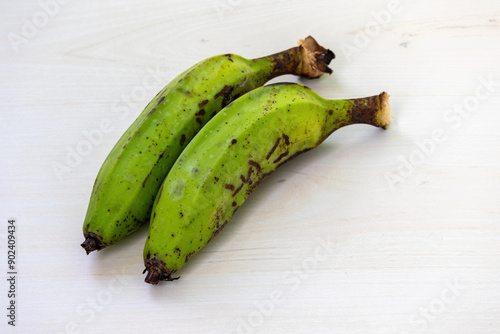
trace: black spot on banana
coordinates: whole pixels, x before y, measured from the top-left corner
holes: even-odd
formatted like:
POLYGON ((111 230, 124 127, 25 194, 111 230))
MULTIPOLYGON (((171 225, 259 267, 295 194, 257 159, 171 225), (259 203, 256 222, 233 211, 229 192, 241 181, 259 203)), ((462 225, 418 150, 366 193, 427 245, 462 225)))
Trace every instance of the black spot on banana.
POLYGON ((144 261, 147 273, 145 281, 154 285, 161 280, 173 280, 172 274, 181 268, 190 258, 219 233, 237 209, 264 178, 290 159, 319 145, 335 130, 351 124, 365 123, 385 129, 390 123, 390 108, 387 93, 359 99, 331 100, 323 99, 307 87, 297 84, 277 84, 258 88, 244 95, 222 110, 198 133, 181 154, 163 183, 155 204, 144 251, 144 261))
POLYGON ((85 240, 81 246, 89 253, 94 250, 99 250, 116 242, 138 229, 142 224, 148 221, 153 203, 160 186, 171 167, 183 149, 208 120, 237 97, 264 84, 269 80, 279 75, 292 74, 309 78, 317 78, 324 74, 332 72, 328 65, 334 57, 333 53, 317 44, 311 36, 299 42, 299 46, 269 56, 250 60, 231 54, 216 56, 200 62, 181 74, 160 91, 118 141, 102 165, 92 191, 83 229, 85 240))

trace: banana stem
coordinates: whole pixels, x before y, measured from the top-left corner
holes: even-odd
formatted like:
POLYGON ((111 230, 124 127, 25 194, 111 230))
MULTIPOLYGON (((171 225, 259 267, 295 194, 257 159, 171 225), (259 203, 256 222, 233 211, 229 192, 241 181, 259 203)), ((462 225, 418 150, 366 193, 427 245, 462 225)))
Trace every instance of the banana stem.
POLYGON ((385 129, 389 126, 391 119, 389 99, 389 95, 385 92, 382 92, 381 94, 369 97, 354 99, 352 100, 354 104, 352 109, 351 120, 351 124, 357 124, 361 123, 376 126, 385 129))
POLYGON ((290 74, 299 76, 310 79, 320 78, 325 73, 330 74, 334 71, 327 66, 336 55, 330 50, 319 45, 313 37, 309 36, 304 39, 299 41, 298 46, 284 51, 260 58, 253 59, 255 66, 259 67, 264 71, 272 71, 264 76, 266 81, 278 76, 286 74, 290 74))

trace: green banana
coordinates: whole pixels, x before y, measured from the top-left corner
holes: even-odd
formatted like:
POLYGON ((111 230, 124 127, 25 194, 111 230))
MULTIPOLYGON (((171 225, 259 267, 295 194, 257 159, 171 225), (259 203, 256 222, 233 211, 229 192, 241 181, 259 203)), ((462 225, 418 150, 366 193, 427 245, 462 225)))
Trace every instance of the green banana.
POLYGON ((155 197, 162 182, 183 149, 208 120, 238 96, 263 85, 269 80, 280 75, 291 74, 309 78, 316 78, 333 71, 327 66, 334 57, 334 53, 320 46, 311 36, 299 41, 299 46, 268 56, 250 60, 234 54, 226 54, 209 58, 195 65, 170 82, 148 105, 115 145, 102 165, 94 184, 83 226, 85 240, 81 245, 88 254, 94 250, 99 250, 116 242, 138 229, 142 224, 148 221, 155 197))
POLYGON ((299 154, 315 147, 325 140, 333 131, 350 124, 363 123, 383 128, 389 125, 391 116, 387 93, 359 99, 331 100, 323 99, 310 89, 299 84, 276 84, 258 88, 240 97, 220 111, 195 137, 183 151, 161 186, 153 207, 148 236, 143 253, 147 283, 156 284, 161 280, 174 280, 172 274, 181 268, 190 258, 219 233, 237 209, 263 179, 284 163, 299 154))

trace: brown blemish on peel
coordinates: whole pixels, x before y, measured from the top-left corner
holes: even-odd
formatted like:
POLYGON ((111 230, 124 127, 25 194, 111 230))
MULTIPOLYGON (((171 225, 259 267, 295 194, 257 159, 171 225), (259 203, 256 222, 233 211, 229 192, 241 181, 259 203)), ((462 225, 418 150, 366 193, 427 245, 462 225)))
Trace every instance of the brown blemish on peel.
POLYGON ((259 172, 261 171, 261 167, 260 164, 255 161, 251 160, 248 161, 249 165, 250 165, 256 168, 258 173, 259 172))
MULTIPOLYGON (((151 170, 145 178, 142 183, 142 187, 144 188, 147 181, 151 175, 153 171, 151 170)), ((166 150, 164 151, 159 155, 157 160, 155 164, 155 166, 159 164, 160 161, 163 157, 166 151, 166 150)))
POLYGON ((281 137, 277 139, 274 145, 268 154, 267 153, 266 159, 269 159, 274 152, 278 146, 281 139, 281 137))
POLYGON ((235 189, 234 185, 230 184, 226 184, 224 185, 225 189, 226 189, 234 191, 235 189))
POLYGON ((231 102, 232 98, 232 94, 234 90, 234 87, 228 86, 226 85, 213 97, 217 99, 218 97, 222 96, 222 107, 224 107, 228 105, 231 102))
POLYGON ((253 167, 255 166, 256 167, 258 172, 260 172, 261 168, 259 164, 254 161, 250 160, 249 162, 250 166, 247 172, 247 174, 246 179, 244 175, 240 175, 241 182, 242 182, 239 187, 235 189, 232 195, 234 197, 241 191, 245 184, 248 184, 250 187, 254 182, 251 178, 254 171, 253 167))
POLYGON ((221 225, 220 225, 217 223, 219 225, 218 227, 213 233, 210 239, 208 240, 210 241, 219 234, 220 231, 225 227, 228 222, 227 220, 221 225))
POLYGON ((159 156, 155 164, 155 165, 158 164, 161 159, 162 159, 168 148, 162 152, 159 156))
POLYGON ((279 157, 272 162, 274 163, 278 163, 278 162, 289 154, 289 151, 288 150, 278 156, 279 157))
POLYGON ((203 106, 204 106, 210 101, 206 100, 203 100, 205 101, 200 102, 198 106, 199 108, 203 108, 203 106))
POLYGON ((246 191, 246 196, 248 197, 252 192, 264 179, 275 171, 283 164, 286 162, 291 160, 297 156, 301 154, 310 150, 312 148, 307 148, 305 149, 297 152, 293 154, 286 159, 282 161, 277 165, 275 166, 274 170, 261 174, 259 178, 256 180, 254 180, 253 184, 249 186, 247 190, 246 191))
POLYGON ((183 146, 186 140, 186 138, 185 134, 182 134, 180 141, 180 145, 183 146))
POLYGON ((154 107, 147 115, 146 117, 149 117, 156 109, 156 107, 154 107))
POLYGON ((282 136, 285 141, 285 144, 288 145, 290 144, 289 137, 285 134, 282 135, 282 136))
POLYGON ((155 107, 155 108, 164 101, 165 97, 166 96, 162 96, 158 101, 156 106, 155 107))
POLYGON ((163 184, 160 189, 156 200, 156 203, 157 205, 161 197, 163 188, 163 184))
POLYGON ((185 262, 188 262, 191 257, 197 252, 195 251, 193 251, 191 252, 186 255, 185 262))
POLYGON ((251 176, 253 172, 253 168, 254 167, 250 166, 248 171, 247 174, 246 183, 252 184, 251 176))
POLYGON ((146 183, 150 176, 152 172, 153 171, 150 171, 142 183, 142 187, 144 188, 146 183))
POLYGON ((242 175, 240 175, 240 178, 242 182, 238 188, 236 188, 232 195, 233 197, 237 195, 241 190, 246 182, 246 180, 244 176, 242 175))
POLYGON ((224 208, 223 206, 219 206, 216 210, 216 211, 212 219, 213 222, 212 226, 215 225, 215 229, 219 229, 221 225, 220 226, 220 222, 224 214, 224 208))

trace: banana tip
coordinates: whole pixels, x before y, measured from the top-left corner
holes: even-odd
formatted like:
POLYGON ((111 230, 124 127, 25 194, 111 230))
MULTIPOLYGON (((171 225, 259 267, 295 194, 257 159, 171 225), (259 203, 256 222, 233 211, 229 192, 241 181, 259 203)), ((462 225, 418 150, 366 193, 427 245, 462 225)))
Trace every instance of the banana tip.
POLYGON ((85 241, 81 244, 81 247, 86 251, 87 255, 91 253, 92 251, 99 250, 103 249, 105 246, 101 239, 96 235, 92 234, 94 233, 90 233, 85 236, 86 237, 85 241))
POLYGON ((160 274, 158 270, 150 269, 146 269, 147 273, 145 280, 145 282, 150 284, 155 285, 159 283, 160 279, 160 274))
MULTIPOLYGON (((163 270, 156 265, 148 265, 148 263, 146 263, 146 267, 143 273, 147 272, 145 279, 145 282, 154 285, 158 284, 161 280, 168 281, 174 281, 180 278, 181 277, 172 277, 171 272, 163 270)), ((164 265, 161 261, 159 265, 164 265)))

